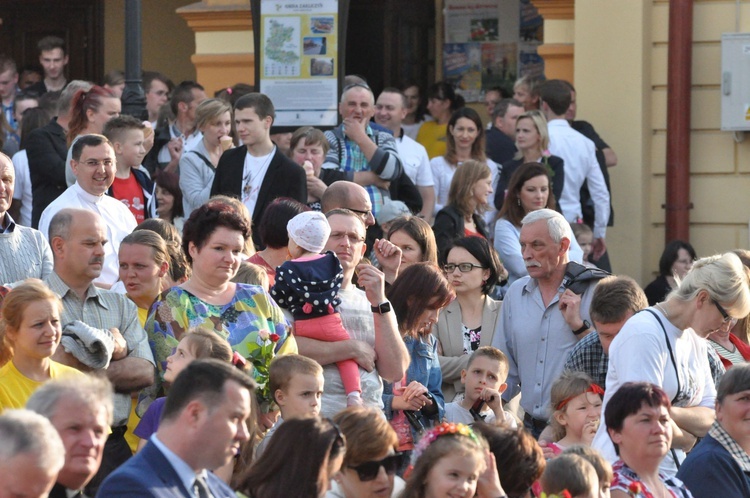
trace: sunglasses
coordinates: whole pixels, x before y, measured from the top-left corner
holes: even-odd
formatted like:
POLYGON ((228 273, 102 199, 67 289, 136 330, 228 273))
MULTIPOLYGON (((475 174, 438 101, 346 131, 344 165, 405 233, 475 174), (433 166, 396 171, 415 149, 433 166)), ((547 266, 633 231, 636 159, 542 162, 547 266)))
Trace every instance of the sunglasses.
POLYGON ((732 322, 736 323, 738 321, 737 320, 730 316, 727 312, 716 300, 712 300, 712 301, 718 310, 721 314, 723 318, 723 322, 724 324, 732 322))
POLYGON ((349 467, 357 472, 360 481, 365 482, 374 480, 378 476, 381 466, 383 467, 388 475, 392 475, 396 473, 396 471, 402 467, 405 460, 405 453, 396 453, 381 460, 365 462, 359 465, 349 467))

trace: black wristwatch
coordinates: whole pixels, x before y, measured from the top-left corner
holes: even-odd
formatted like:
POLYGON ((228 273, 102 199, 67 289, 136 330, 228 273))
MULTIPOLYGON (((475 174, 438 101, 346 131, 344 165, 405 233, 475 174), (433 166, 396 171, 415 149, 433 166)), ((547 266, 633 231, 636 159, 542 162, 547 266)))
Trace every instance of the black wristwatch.
POLYGON ((591 328, 591 324, 587 320, 583 320, 583 324, 579 329, 575 330, 572 331, 574 335, 578 335, 582 333, 591 328))
POLYGON ((371 309, 373 313, 378 313, 382 315, 391 311, 391 304, 388 300, 376 306, 371 306, 371 309))

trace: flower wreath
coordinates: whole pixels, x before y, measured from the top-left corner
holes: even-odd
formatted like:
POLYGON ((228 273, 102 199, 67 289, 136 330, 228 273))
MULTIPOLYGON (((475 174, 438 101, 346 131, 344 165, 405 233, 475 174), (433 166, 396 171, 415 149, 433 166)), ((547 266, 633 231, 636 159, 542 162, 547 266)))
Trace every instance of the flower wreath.
POLYGON ((414 465, 418 459, 430 445, 441 436, 450 435, 457 435, 466 436, 479 445, 479 440, 470 426, 460 423, 441 423, 426 432, 414 448, 412 455, 411 464, 414 465))

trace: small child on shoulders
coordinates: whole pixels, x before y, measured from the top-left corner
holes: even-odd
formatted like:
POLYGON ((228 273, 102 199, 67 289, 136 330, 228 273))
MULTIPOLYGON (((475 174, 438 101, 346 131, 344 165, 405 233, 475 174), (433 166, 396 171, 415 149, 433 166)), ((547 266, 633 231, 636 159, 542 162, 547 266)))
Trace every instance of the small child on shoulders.
MULTIPOLYGON (((343 279, 343 269, 336 255, 330 250, 321 255, 331 231, 327 219, 321 212, 307 211, 297 215, 288 222, 287 229, 289 237, 288 250, 292 258, 277 268, 275 284, 271 290, 271 294, 281 308, 288 309, 294 319, 294 335, 322 341, 333 342, 348 340, 350 336, 344 327, 340 315, 336 310, 341 301, 338 295, 343 279)), ((359 367, 354 358, 337 362, 338 367, 347 396, 347 406, 362 405, 359 367)))
POLYGON ((511 414, 504 411, 502 405, 501 396, 507 387, 506 380, 509 367, 507 359, 503 352, 496 348, 489 346, 482 346, 472 353, 468 361, 467 367, 461 372, 461 382, 465 387, 465 397, 461 400, 445 404, 445 418, 447 422, 471 424, 477 421, 482 421, 492 424, 501 424, 513 429, 517 429, 517 423, 511 414))
POLYGON ((269 429, 256 449, 255 458, 259 457, 265 449, 271 437, 281 424, 286 420, 314 417, 319 415, 321 408, 321 399, 324 386, 323 369, 318 363, 307 357, 295 354, 274 357, 269 367, 269 390, 280 410, 280 415, 273 427, 269 429))
POLYGON ((104 125, 103 134, 112 144, 116 159, 116 169, 114 181, 107 194, 124 203, 135 217, 137 223, 141 223, 147 218, 156 218, 155 186, 149 175, 139 168, 146 153, 144 145, 145 140, 144 133, 145 125, 137 119, 128 115, 122 115, 109 121, 104 125))

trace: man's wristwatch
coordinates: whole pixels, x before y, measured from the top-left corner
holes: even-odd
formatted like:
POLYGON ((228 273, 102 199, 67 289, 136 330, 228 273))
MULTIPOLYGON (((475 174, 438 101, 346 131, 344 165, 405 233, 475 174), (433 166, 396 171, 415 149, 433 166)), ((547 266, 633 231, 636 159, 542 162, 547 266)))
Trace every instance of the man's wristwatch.
POLYGON ((591 324, 587 320, 583 320, 583 324, 579 329, 575 330, 572 331, 574 335, 578 335, 582 333, 591 328, 591 324))
POLYGON ((378 313, 382 315, 391 311, 391 304, 388 300, 376 306, 371 306, 371 309, 373 313, 378 313))

